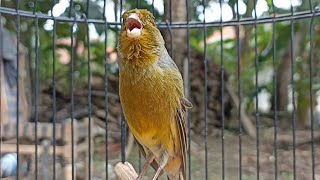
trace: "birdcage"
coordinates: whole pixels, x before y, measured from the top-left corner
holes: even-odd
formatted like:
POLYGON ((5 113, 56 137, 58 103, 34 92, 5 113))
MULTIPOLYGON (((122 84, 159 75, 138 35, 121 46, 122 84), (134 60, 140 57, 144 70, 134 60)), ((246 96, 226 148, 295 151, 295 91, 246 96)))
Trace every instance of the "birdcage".
MULTIPOLYGON (((120 103, 119 88, 117 43, 122 24, 121 14, 127 10, 136 8, 149 10, 153 15, 165 41, 167 50, 177 65, 184 79, 185 95, 193 104, 193 108, 188 110, 186 119, 188 136, 187 167, 187 179, 318 179, 320 175, 320 156, 318 152, 320 136, 320 80, 319 72, 320 65, 318 49, 320 45, 319 0, 258 0, 254 1, 234 0, 90 0, 2 0, 0 10, 0 42, 1 116, 0 149, 1 159, 0 168, 2 177, 10 176, 19 179, 117 179, 117 162, 128 162, 132 164, 135 172, 139 173, 145 160, 138 149, 133 136, 127 127, 120 103)), ((150 179, 155 172, 150 167, 145 176, 150 179)))

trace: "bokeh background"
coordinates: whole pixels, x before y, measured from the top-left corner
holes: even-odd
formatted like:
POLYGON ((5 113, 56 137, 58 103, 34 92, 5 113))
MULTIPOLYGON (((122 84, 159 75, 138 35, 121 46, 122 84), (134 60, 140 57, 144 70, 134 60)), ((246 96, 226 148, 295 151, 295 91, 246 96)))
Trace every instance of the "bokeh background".
MULTIPOLYGON (((184 77, 186 94, 194 105, 188 114, 188 123, 190 139, 189 165, 191 178, 196 179, 259 179, 320 179, 320 154, 318 153, 320 137, 320 53, 320 22, 318 8, 319 0, 208 0, 204 1, 194 0, 87 0, 22 0, 18 1, 2 0, 0 10, 2 34, 10 39, 2 38, 2 47, 13 47, 13 62, 17 62, 17 42, 19 42, 19 73, 15 75, 1 74, 1 78, 19 76, 19 105, 25 105, 18 110, 25 114, 19 117, 19 122, 55 124, 63 124, 71 119, 82 127, 75 126, 80 138, 74 143, 85 144, 84 149, 88 148, 89 138, 92 152, 79 154, 74 159, 75 179, 88 179, 86 174, 87 170, 93 179, 115 179, 114 165, 121 160, 121 151, 126 153, 126 159, 133 164, 137 171, 145 159, 139 154, 130 132, 120 131, 124 127, 118 92, 118 66, 117 41, 122 13, 126 10, 134 8, 144 8, 153 12, 169 51, 184 77), (22 15, 17 17, 17 9, 22 15), (92 159, 88 168, 88 158, 92 159)), ((34 165, 36 161, 39 179, 53 179, 55 173, 58 180, 66 178, 64 169, 70 160, 66 162, 62 156, 56 156, 54 162, 52 156, 39 153, 38 157, 28 155, 20 160, 25 169, 20 178, 34 178, 34 165)), ((48 140, 48 147, 64 145, 52 139, 51 134, 38 138, 30 139, 29 136, 35 136, 35 130, 20 136, 20 143, 28 146, 34 155, 36 139, 39 146, 44 146, 41 142, 48 140)), ((16 124, 16 114, 5 117, 3 112, 9 104, 1 103, 2 147, 15 136, 8 138, 4 137, 6 124, 16 124)), ((17 68, 4 65, 1 72, 17 71, 17 68)), ((2 90, 1 99, 6 99, 11 95, 2 90)), ((72 132, 65 132, 62 136, 70 140, 72 132)), ((1 87, 10 83, 1 79, 1 87)), ((16 104, 6 110, 17 108, 16 104)), ((153 173, 150 167, 149 176, 153 173)))

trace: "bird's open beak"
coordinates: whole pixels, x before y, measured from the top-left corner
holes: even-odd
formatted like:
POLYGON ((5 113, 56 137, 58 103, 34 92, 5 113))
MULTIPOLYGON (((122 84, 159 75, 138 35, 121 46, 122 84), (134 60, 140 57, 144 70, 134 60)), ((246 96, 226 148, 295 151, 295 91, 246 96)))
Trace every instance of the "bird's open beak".
POLYGON ((141 31, 143 27, 142 23, 139 17, 136 13, 132 13, 132 15, 131 13, 127 19, 126 26, 127 36, 132 38, 137 37, 139 37, 141 35, 141 31))

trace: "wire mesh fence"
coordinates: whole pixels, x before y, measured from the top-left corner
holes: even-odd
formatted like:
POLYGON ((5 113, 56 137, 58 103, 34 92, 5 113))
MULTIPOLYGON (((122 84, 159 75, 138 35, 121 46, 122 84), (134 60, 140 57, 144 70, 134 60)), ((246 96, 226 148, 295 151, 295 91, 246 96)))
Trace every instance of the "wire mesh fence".
MULTIPOLYGON (((0 10, 0 27, 1 53, 0 68, 1 119, 0 167, 1 177, 10 176, 17 179, 116 179, 113 168, 118 161, 129 161, 139 173, 145 160, 135 146, 133 137, 127 128, 125 119, 121 109, 118 91, 117 41, 121 23, 121 14, 126 10, 136 8, 146 8, 153 13, 166 43, 169 53, 178 66, 184 78, 185 94, 195 106, 187 114, 188 141, 187 166, 188 179, 311 179, 315 180, 320 178, 320 156, 318 152, 320 137, 320 73, 320 55, 318 51, 320 44, 320 12, 317 0, 301 1, 265 1, 183 0, 149 1, 67 0, 53 1, 43 0, 2 0, 0 10)), ((150 169, 146 175, 150 179, 154 172, 150 169)))

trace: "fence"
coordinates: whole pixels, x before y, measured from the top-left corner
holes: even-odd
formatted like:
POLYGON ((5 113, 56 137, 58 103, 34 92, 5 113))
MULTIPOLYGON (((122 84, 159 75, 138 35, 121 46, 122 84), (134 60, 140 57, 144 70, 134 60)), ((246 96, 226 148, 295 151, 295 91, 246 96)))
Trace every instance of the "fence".
POLYGON ((144 160, 133 145, 132 137, 127 131, 125 120, 121 112, 117 95, 117 66, 112 61, 117 59, 115 49, 107 49, 117 43, 117 32, 121 25, 119 14, 127 9, 145 7, 154 13, 159 20, 157 24, 163 33, 170 53, 175 59, 185 79, 186 95, 196 107, 188 113, 188 179, 311 179, 315 180, 320 178, 320 155, 317 151, 320 137, 317 99, 319 95, 319 38, 319 22, 320 10, 316 1, 291 1, 287 11, 274 1, 246 1, 246 12, 241 13, 244 1, 173 1, 169 0, 165 1, 164 12, 161 17, 158 1, 92 1, 69 1, 22 0, 10 1, 2 0, 0 9, 1 39, 0 83, 1 99, 1 135, 0 152, 2 158, 0 168, 2 176, 11 175, 18 179, 115 179, 113 172, 114 164, 119 161, 130 161, 139 171, 144 160), (114 21, 108 20, 110 2, 114 4, 114 21), (21 115, 26 110, 20 105, 28 103, 31 115, 21 115), (216 10, 220 9, 216 19, 207 20, 216 10), (228 10, 227 4, 233 16, 228 19, 224 19, 228 10), (259 15, 258 7, 269 7, 259 15), (265 100, 262 92, 267 92, 269 98, 265 100), (60 9, 65 9, 59 15, 55 14, 60 9), (93 24, 98 34, 92 33, 93 24), (15 85, 8 85, 11 78, 15 85), (66 7, 60 5, 69 2, 66 7), (11 167, 17 171, 9 171, 11 167), (8 28, 13 34, 7 33, 8 28))

